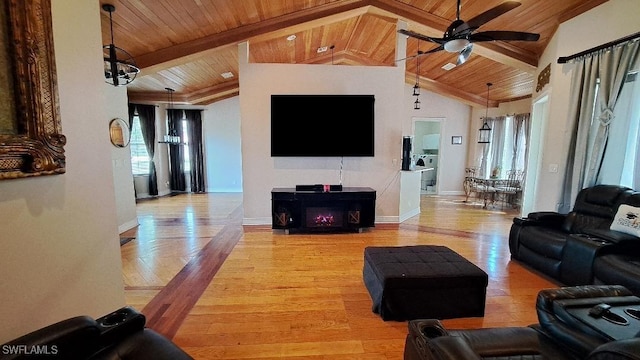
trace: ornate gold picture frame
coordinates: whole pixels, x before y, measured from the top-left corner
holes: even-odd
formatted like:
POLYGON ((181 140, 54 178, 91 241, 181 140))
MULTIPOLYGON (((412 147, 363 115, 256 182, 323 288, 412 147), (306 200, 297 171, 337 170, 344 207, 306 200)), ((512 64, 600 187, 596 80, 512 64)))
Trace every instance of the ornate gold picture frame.
POLYGON ((65 173, 64 146, 67 140, 61 133, 61 126, 52 30, 51 7, 50 0, 3 0, 0 4, 0 78, 1 84, 0 105, 5 111, 0 112, 0 179, 11 179, 65 173))

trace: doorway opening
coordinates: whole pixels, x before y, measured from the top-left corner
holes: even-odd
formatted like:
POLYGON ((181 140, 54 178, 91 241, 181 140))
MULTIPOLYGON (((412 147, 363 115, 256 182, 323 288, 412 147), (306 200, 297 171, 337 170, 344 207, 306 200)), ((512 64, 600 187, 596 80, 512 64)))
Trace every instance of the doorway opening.
POLYGON ((413 125, 414 144, 413 145, 413 163, 416 164, 416 168, 422 170, 421 181, 421 194, 426 194, 433 195, 438 194, 439 183, 438 178, 438 171, 441 143, 442 123, 444 119, 440 118, 414 118, 413 125))

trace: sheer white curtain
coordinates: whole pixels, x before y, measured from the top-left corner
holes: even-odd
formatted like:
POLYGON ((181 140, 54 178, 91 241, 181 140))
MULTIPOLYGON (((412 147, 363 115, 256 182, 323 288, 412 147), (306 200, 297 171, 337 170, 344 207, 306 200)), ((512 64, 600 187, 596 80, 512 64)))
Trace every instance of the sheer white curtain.
POLYGON ((485 177, 489 177, 495 174, 495 171, 502 172, 502 161, 504 157, 504 151, 507 147, 506 142, 507 125, 505 116, 499 116, 499 117, 492 119, 490 126, 492 128, 491 132, 490 143, 486 150, 486 156, 487 160, 486 167, 483 169, 485 177))
POLYGON ((572 77, 570 113, 571 128, 573 129, 567 161, 567 170, 564 183, 560 211, 569 212, 578 192, 583 188, 595 185, 601 177, 605 152, 608 147, 619 147, 623 140, 619 138, 613 138, 610 134, 611 124, 621 120, 615 116, 616 106, 628 74, 631 69, 637 68, 639 41, 633 41, 614 48, 600 51, 577 62, 572 77))
POLYGON ((497 177, 505 177, 509 170, 524 170, 525 168, 528 145, 529 122, 530 113, 511 116, 501 116, 487 121, 492 130, 489 144, 485 146, 483 159, 480 176, 489 178, 497 168, 497 177))

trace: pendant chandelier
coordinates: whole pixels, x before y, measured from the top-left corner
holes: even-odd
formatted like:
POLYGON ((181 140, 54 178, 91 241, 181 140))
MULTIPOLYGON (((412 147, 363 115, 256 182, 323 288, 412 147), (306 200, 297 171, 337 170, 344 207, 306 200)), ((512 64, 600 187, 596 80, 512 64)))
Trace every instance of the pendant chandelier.
MULTIPOLYGON (((181 139, 178 134, 176 129, 171 129, 169 124, 169 130, 167 135, 164 135, 163 140, 159 143, 166 143, 172 145, 177 145, 181 144, 181 139)), ((164 89, 167 90, 167 96, 168 106, 166 110, 173 109, 173 95, 174 89, 168 87, 164 89)))
POLYGON ((489 143, 490 143, 491 128, 489 126, 487 122, 488 118, 489 96, 489 89, 492 85, 492 83, 487 83, 487 89, 486 108, 485 113, 484 122, 482 126, 479 130, 479 134, 478 143, 484 144, 489 143))
POLYGON ((140 69, 136 66, 132 56, 124 50, 114 45, 114 40, 112 14, 115 10, 115 6, 110 4, 104 4, 101 8, 109 13, 111 44, 103 46, 104 68, 104 72, 107 84, 108 83, 115 86, 125 86, 132 82, 140 71, 140 69))

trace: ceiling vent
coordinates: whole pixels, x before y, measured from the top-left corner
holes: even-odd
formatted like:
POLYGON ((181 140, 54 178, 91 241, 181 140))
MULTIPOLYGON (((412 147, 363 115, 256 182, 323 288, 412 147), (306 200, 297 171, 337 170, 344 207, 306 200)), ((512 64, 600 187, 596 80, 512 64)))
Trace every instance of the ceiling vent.
POLYGON ((456 65, 452 63, 448 63, 441 67, 445 70, 448 71, 456 67, 456 65))

